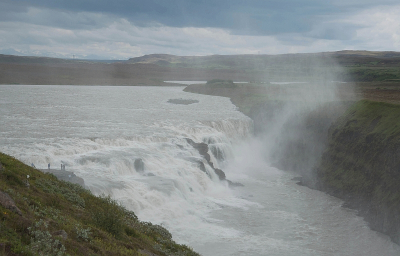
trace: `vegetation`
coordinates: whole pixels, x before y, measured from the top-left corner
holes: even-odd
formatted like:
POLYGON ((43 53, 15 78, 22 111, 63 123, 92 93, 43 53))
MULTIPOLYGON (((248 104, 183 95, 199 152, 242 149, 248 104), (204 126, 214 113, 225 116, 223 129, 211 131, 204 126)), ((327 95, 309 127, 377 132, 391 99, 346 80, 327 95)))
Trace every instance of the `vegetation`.
POLYGON ((347 68, 347 74, 345 74, 347 80, 362 82, 383 81, 400 80, 400 71, 399 67, 389 67, 383 68, 379 67, 357 66, 351 66, 347 68))
MULTIPOLYGON (((400 105, 364 100, 358 102, 348 109, 345 115, 340 118, 330 130, 331 136, 329 151, 325 156, 321 170, 322 179, 325 185, 329 185, 333 189, 339 189, 351 193, 367 195, 375 198, 381 202, 389 202, 389 197, 382 197, 383 194, 376 193, 384 186, 386 191, 392 190, 392 192, 399 193, 398 197, 400 198, 400 191, 398 187, 400 180, 396 178, 398 170, 396 165, 400 163, 400 159, 387 159, 400 144, 400 105), (390 174, 396 174, 393 178, 390 174), (384 180, 386 176, 389 180, 384 180)), ((400 205, 400 200, 395 203, 400 205)))
POLYGON ((330 141, 327 149, 323 156, 316 173, 319 183, 318 188, 346 200, 349 205, 359 210, 361 215, 369 222, 372 228, 387 234, 396 242, 400 244, 400 222, 398 218, 400 214, 400 161, 398 157, 400 146, 400 105, 362 100, 353 105, 330 129, 330 141))
POLYGON ((114 200, 106 196, 96 197, 89 191, 80 186, 59 180, 53 175, 43 173, 22 163, 14 158, 4 154, 0 153, 0 193, 5 192, 13 199, 20 212, 10 207, 0 204, 0 255, 199 255, 184 245, 176 244, 167 230, 161 226, 139 221, 134 213, 126 209, 114 200))

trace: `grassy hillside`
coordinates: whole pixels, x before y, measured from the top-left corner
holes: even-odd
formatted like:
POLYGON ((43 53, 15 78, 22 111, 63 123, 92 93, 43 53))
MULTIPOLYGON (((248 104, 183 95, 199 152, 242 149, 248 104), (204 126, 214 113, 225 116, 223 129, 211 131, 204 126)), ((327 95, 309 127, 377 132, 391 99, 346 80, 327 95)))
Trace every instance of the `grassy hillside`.
POLYGON ((400 194, 387 197, 382 191, 393 191, 400 192, 400 170, 396 169, 400 166, 400 159, 396 159, 397 149, 400 145, 400 105, 363 100, 358 102, 348 109, 345 115, 340 118, 330 129, 331 137, 329 151, 325 156, 320 173, 321 179, 324 184, 332 189, 350 193, 363 195, 367 194, 375 198, 381 202, 390 203, 400 204, 400 194), (373 178, 374 183, 357 182, 357 178, 361 181, 373 178), (396 176, 390 177, 385 177, 392 174, 396 174, 396 176), (394 158, 387 158, 392 155, 394 158))
POLYGON ((360 213, 370 224, 372 228, 389 235, 395 242, 400 243, 400 160, 400 105, 362 100, 353 105, 329 130, 329 144, 316 171, 317 179, 319 181, 318 188, 331 194, 344 199, 350 207, 357 209, 360 213))
POLYGON ((78 185, 57 180, 55 176, 38 171, 5 154, 0 153, 0 200, 4 203, 0 205, 0 255, 147 255, 199 255, 186 246, 175 244, 170 233, 162 226, 140 221, 133 212, 129 211, 109 197, 104 196, 98 197, 78 185), (3 202, 8 197, 4 193, 8 194, 15 202, 15 206, 3 202))

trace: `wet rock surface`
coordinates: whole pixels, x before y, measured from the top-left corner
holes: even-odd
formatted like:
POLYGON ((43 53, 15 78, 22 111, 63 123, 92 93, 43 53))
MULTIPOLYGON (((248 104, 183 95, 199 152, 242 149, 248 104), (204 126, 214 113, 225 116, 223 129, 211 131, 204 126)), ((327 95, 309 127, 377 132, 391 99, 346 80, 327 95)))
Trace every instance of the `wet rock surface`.
POLYGON ((22 216, 22 212, 20 210, 16 205, 14 201, 7 193, 0 191, 0 204, 5 208, 10 210, 15 213, 16 213, 21 216, 22 216))
MULTIPOLYGON (((209 146, 205 143, 197 143, 192 140, 193 139, 186 138, 186 141, 194 148, 199 152, 201 156, 203 156, 206 161, 209 165, 214 171, 216 173, 220 180, 226 180, 230 186, 243 186, 243 184, 234 182, 232 182, 226 179, 226 175, 225 174, 221 169, 215 168, 213 163, 211 162, 211 158, 208 152, 209 146)), ((204 164, 205 163, 199 162, 199 167, 203 172, 207 172, 206 171, 204 164)))
POLYGON ((198 100, 186 99, 170 99, 169 98, 168 103, 176 104, 187 105, 196 103, 200 102, 198 100))
POLYGON ((145 166, 143 160, 140 158, 136 159, 135 159, 134 163, 134 167, 136 171, 141 172, 143 172, 145 168, 145 166))

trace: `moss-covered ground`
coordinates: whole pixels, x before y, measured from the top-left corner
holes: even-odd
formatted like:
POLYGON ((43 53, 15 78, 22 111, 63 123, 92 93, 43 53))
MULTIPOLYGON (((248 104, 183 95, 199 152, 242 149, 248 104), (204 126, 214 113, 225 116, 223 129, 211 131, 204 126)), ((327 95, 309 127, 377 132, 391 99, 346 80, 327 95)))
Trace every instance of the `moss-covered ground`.
POLYGON ((344 117, 341 119, 339 124, 343 127, 347 127, 353 129, 363 130, 363 133, 367 135, 378 134, 386 139, 394 139, 396 136, 396 140, 400 134, 400 105, 396 104, 392 104, 383 102, 378 102, 366 100, 361 100, 348 109, 344 117), (342 123, 345 121, 347 123, 342 123))
POLYGON ((14 200, 22 215, 0 205, 0 255, 199 255, 186 246, 175 243, 170 233, 162 226, 140 221, 133 212, 126 209, 108 196, 95 196, 89 191, 78 185, 58 180, 55 176, 43 173, 22 163, 13 157, 0 153, 0 191, 6 193, 14 200))

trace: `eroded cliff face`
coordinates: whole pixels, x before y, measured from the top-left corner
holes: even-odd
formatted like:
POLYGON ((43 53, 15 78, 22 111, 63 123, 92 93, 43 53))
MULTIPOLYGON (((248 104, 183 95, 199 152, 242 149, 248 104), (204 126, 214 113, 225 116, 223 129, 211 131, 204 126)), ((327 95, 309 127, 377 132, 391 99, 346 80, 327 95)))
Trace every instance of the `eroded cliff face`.
MULTIPOLYGON (((363 100, 356 102, 339 103, 331 102, 304 115, 295 115, 287 119, 274 140, 270 152, 271 163, 280 169, 299 173, 302 177, 299 184, 323 191, 344 200, 344 206, 357 210, 359 215, 367 221, 372 229, 383 233, 391 237, 394 242, 400 244, 400 105, 363 100)), ((256 132, 260 135, 267 133, 275 120, 274 116, 282 114, 283 103, 269 101, 252 106, 249 116, 254 120, 256 132)))
MULTIPOLYGON (((282 101, 267 101, 263 103, 253 106, 249 115, 254 121, 255 135, 265 139, 265 143, 269 143, 269 160, 272 165, 283 170, 292 171, 299 173, 306 179, 312 179, 310 170, 314 168, 319 162, 328 142, 328 129, 332 124, 344 111, 346 105, 341 102, 331 102, 322 104, 319 108, 309 109, 287 113, 288 102, 282 101)), ((299 103, 291 103, 289 108, 294 109, 300 108, 299 103)))
POLYGON ((317 182, 316 188, 337 197, 344 199, 348 207, 358 210, 360 215, 364 217, 372 229, 379 231, 390 236, 394 242, 400 244, 400 106, 386 103, 373 102, 364 100, 358 102, 348 109, 345 114, 330 127, 328 135, 329 139, 328 145, 315 172, 317 182))

